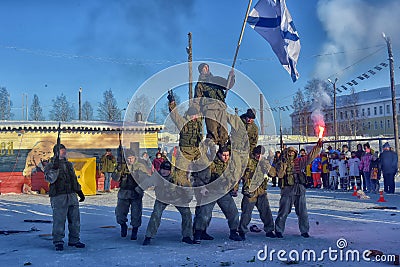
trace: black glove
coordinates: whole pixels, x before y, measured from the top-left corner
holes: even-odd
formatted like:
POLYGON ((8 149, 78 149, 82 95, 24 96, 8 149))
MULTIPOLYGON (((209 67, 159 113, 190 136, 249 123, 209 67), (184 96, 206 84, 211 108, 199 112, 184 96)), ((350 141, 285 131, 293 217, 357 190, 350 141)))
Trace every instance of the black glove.
POLYGON ((171 103, 175 101, 175 100, 172 90, 168 90, 168 94, 167 98, 170 104, 171 103))
POLYGON ((83 202, 85 200, 85 196, 82 191, 83 190, 78 191, 77 193, 79 197, 79 202, 83 202))
POLYGON ((58 157, 54 159, 52 168, 55 170, 59 169, 59 167, 60 161, 58 157))

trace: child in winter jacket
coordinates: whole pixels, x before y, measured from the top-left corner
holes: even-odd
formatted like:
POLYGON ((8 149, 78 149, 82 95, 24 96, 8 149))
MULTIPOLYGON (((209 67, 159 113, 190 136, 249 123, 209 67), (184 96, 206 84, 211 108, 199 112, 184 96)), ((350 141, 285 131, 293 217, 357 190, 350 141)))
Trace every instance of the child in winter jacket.
POLYGON ((360 159, 357 157, 356 152, 353 151, 351 154, 351 158, 348 161, 349 169, 349 173, 351 188, 354 188, 355 184, 357 184, 357 190, 361 189, 361 182, 360 169, 359 167, 360 163, 360 159))
POLYGON ((370 169, 371 189, 371 193, 378 193, 380 188, 379 182, 381 175, 381 165, 378 152, 376 152, 372 155, 372 159, 370 165, 370 169))
POLYGON ((330 189, 332 190, 336 190, 338 187, 338 169, 339 163, 338 154, 337 152, 333 152, 329 161, 329 177, 330 189))
POLYGON ((346 158, 346 154, 342 153, 341 153, 338 169, 339 170, 340 182, 340 187, 342 191, 347 191, 349 182, 348 181, 349 177, 348 176, 348 162, 346 158))
POLYGON ((366 149, 365 154, 362 156, 359 168, 363 172, 365 179, 366 192, 368 193, 371 189, 370 170, 370 165, 372 158, 372 157, 371 153, 369 149, 366 149))

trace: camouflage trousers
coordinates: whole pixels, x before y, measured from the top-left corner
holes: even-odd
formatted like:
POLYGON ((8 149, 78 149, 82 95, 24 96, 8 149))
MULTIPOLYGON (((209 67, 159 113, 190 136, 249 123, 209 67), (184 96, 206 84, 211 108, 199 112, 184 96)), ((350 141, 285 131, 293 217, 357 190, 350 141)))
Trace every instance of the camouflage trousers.
POLYGON ((241 208, 242 212, 241 215, 239 228, 239 232, 248 233, 248 226, 251 220, 252 216, 252 211, 256 205, 258 212, 259 210, 259 215, 264 225, 264 232, 270 232, 274 230, 274 223, 268 199, 266 193, 256 197, 250 198, 244 195, 241 204, 241 208))
POLYGON ((301 233, 309 233, 309 223, 307 210, 306 203, 306 198, 305 193, 306 191, 304 186, 300 184, 296 184, 292 186, 286 186, 281 189, 281 198, 280 198, 278 215, 275 221, 275 231, 277 232, 284 233, 286 220, 291 210, 294 204, 296 214, 298 218, 298 223, 299 229, 301 233))
POLYGON ((116 220, 118 224, 123 224, 128 222, 127 216, 130 209, 131 216, 131 220, 130 224, 134 227, 138 228, 141 226, 142 208, 142 196, 137 193, 136 191, 132 190, 125 190, 121 189, 118 193, 118 198, 117 205, 115 209, 116 220))
MULTIPOLYGON (((154 237, 156 234, 161 222, 162 213, 169 204, 166 204, 155 199, 153 210, 150 218, 148 224, 146 232, 146 237, 154 237)), ((180 212, 182 220, 181 225, 181 231, 183 237, 188 237, 192 238, 192 215, 189 207, 184 207, 174 206, 180 212)))
POLYGON ((191 186, 191 184, 188 177, 189 175, 190 167, 193 161, 199 159, 201 155, 201 153, 198 147, 180 147, 180 150, 178 151, 178 155, 177 155, 175 168, 173 174, 176 184, 184 186, 191 186))
POLYGON ((221 145, 225 145, 229 137, 228 134, 227 120, 226 111, 223 109, 220 110, 216 109, 208 109, 204 111, 203 110, 207 130, 207 134, 211 134, 215 143, 221 145))
POLYGON ((200 206, 196 206, 195 212, 194 223, 194 230, 200 230, 205 231, 209 225, 211 221, 212 215, 212 210, 217 203, 221 210, 228 221, 228 225, 230 230, 237 230, 239 226, 239 215, 238 210, 232 196, 228 193, 216 201, 200 206))
POLYGON ((76 243, 80 241, 80 219, 79 204, 76 193, 72 193, 70 194, 64 194, 50 197, 50 201, 53 212, 53 229, 52 227, 53 244, 64 244, 63 238, 65 237, 65 228, 66 218, 68 221, 68 235, 69 243, 76 243))

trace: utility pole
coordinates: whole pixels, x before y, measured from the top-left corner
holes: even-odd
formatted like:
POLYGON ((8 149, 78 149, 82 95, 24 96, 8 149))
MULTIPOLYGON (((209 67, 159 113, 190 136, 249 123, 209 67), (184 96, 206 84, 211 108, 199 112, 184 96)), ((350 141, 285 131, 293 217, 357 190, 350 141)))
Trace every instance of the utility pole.
POLYGON ((338 133, 337 128, 337 120, 336 99, 336 83, 338 80, 338 78, 334 78, 336 79, 332 82, 329 78, 328 81, 329 82, 333 85, 334 101, 333 119, 333 123, 334 123, 333 127, 335 139, 335 150, 337 146, 338 133))
POLYGON ((79 112, 78 110, 79 114, 79 121, 83 120, 82 119, 82 106, 81 99, 82 89, 80 86, 79 92, 79 96, 78 94, 79 98, 79 112))
MULTIPOLYGON (((398 124, 397 120, 396 101, 396 94, 394 78, 394 60, 392 52, 391 39, 391 38, 382 33, 384 39, 385 39, 387 46, 389 59, 390 73, 390 82, 391 88, 392 106, 393 122, 394 130, 394 134, 395 150, 397 155, 399 156, 399 144, 398 146, 399 139, 398 124)), ((400 157, 398 157, 398 166, 400 166, 399 161, 400 161, 400 157)))
POLYGON ((187 52, 188 56, 189 80, 189 99, 192 99, 193 97, 192 87, 193 81, 192 63, 192 34, 190 31, 188 34, 188 43, 187 52))

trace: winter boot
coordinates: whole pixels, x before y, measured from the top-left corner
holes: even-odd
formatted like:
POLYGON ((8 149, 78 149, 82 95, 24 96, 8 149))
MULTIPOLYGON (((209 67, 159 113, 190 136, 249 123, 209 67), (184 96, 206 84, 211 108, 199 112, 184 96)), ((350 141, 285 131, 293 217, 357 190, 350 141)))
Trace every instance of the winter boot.
POLYGON ((120 224, 121 226, 121 237, 126 237, 127 235, 127 230, 128 228, 126 223, 120 224))
POLYGON ((238 234, 236 230, 230 230, 229 240, 230 239, 234 241, 243 241, 243 240, 238 234))
POLYGON ((305 238, 309 238, 310 237, 308 233, 306 232, 304 233, 302 233, 301 236, 305 238))
POLYGON ((241 237, 243 241, 246 240, 246 236, 244 232, 239 231, 238 233, 240 237, 241 237))
POLYGON ((143 242, 143 246, 149 245, 151 240, 151 238, 149 237, 145 237, 144 241, 143 242))
POLYGON ((132 229, 131 240, 137 240, 138 227, 137 229, 137 227, 133 227, 132 229))
POLYGON ((266 233, 266 237, 273 238, 277 237, 276 236, 273 232, 274 231, 271 231, 266 233))
POLYGON ((283 238, 283 236, 281 232, 275 232, 276 237, 279 238, 283 238))
POLYGON ((55 250, 58 251, 63 251, 64 247, 63 248, 63 244, 56 244, 55 246, 55 250))
POLYGON ((68 243, 68 246, 72 246, 78 248, 85 248, 85 244, 80 242, 76 242, 78 243, 68 243))
POLYGON ((193 244, 193 240, 189 237, 183 237, 182 240, 182 242, 189 244, 193 244))
POLYGON ((201 242, 201 236, 203 231, 199 230, 195 230, 194 235, 194 239, 193 243, 196 244, 200 244, 201 242))
POLYGON ((201 240, 214 240, 214 237, 210 236, 207 232, 206 234, 206 230, 204 230, 203 232, 202 230, 201 236, 201 240))

